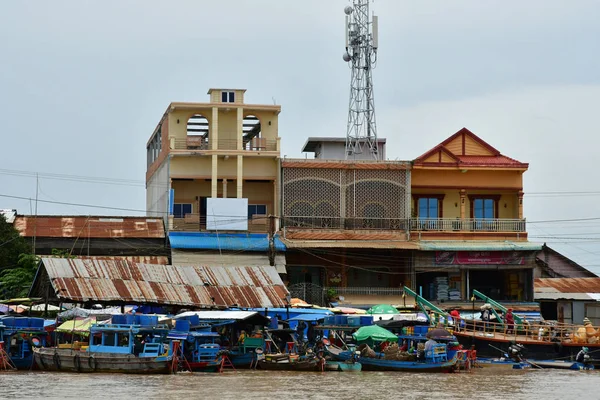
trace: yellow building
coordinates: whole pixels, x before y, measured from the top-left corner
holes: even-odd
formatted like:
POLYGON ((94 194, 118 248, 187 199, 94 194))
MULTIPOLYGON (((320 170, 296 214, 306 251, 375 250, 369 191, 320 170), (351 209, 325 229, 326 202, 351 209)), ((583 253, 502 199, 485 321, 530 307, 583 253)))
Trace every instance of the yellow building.
POLYGON ((279 105, 245 104, 245 89, 210 89, 208 103, 192 103, 174 102, 169 105, 147 144, 147 210, 149 215, 166 217, 169 231, 188 231, 221 230, 267 232, 267 215, 279 213, 278 204, 280 141, 278 134, 278 116, 281 109, 279 105), (231 215, 227 216, 215 209, 231 210, 231 215), (213 199, 237 199, 241 201, 222 201, 213 199), (218 223, 211 223, 211 216, 216 217, 218 223), (231 217, 229 221, 225 221, 225 217, 231 217))
POLYGON ((427 298, 447 300, 448 290, 463 299, 468 299, 473 288, 479 290, 494 298, 505 300, 533 300, 533 270, 535 266, 535 254, 542 246, 527 241, 526 221, 523 215, 523 173, 527 171, 528 165, 504 155, 467 129, 463 128, 413 161, 411 181, 411 194, 412 198, 410 232, 411 240, 419 244, 419 250, 414 255, 414 268, 411 282, 415 282, 414 286, 422 290, 427 298))

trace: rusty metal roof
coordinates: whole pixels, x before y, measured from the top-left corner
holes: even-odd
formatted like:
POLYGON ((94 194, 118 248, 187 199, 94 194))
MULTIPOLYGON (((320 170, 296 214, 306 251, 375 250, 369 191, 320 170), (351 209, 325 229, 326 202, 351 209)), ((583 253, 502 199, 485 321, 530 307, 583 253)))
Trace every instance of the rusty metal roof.
POLYGON ((62 301, 84 302, 89 301, 101 302, 175 305, 201 307, 227 307, 231 306, 248 307, 283 307, 289 294, 274 267, 239 267, 180 266, 144 264, 121 260, 42 258, 39 270, 31 290, 46 290, 38 286, 45 280, 40 271, 45 271, 50 279, 56 298, 62 301))
POLYGON ((162 218, 134 217, 79 216, 32 216, 18 215, 15 219, 14 226, 23 237, 47 237, 116 238, 165 238, 165 230, 162 218))
POLYGON ((600 278, 536 278, 534 282, 534 292, 547 293, 551 292, 558 293, 600 293, 600 278))
MULTIPOLYGON (((77 259, 85 259, 108 260, 124 260, 136 263, 150 264, 161 265, 168 265, 169 261, 167 256, 158 256, 154 255, 150 256, 93 256, 77 255, 77 259)), ((48 258, 55 258, 55 257, 48 256, 48 258)), ((57 258, 61 257, 56 257, 57 258)))

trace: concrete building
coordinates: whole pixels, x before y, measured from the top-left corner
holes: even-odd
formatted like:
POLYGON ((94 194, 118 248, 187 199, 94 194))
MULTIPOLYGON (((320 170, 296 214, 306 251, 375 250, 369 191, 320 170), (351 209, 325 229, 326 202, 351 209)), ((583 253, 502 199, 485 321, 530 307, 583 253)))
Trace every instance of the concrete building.
POLYGON ((281 109, 279 105, 245 104, 245 89, 210 89, 208 103, 190 103, 174 102, 169 105, 147 143, 147 215, 163 217, 166 223, 173 252, 173 263, 227 263, 224 258, 214 256, 223 254, 218 233, 228 233, 233 239, 233 248, 229 247, 225 250, 234 251, 236 246, 262 253, 267 241, 267 232, 276 228, 270 225, 268 215, 279 215, 279 175, 280 139, 278 133, 278 116, 281 109))
POLYGON ((282 163, 282 236, 287 249, 286 257, 291 291, 308 286, 321 286, 325 292, 334 291, 352 304, 399 302, 402 286, 411 287, 428 299, 438 301, 468 301, 472 289, 477 289, 498 300, 509 301, 532 301, 535 254, 542 245, 528 242, 525 218, 523 214, 523 174, 529 165, 506 156, 467 129, 463 128, 413 161, 342 161, 345 138, 310 138, 302 150, 315 152, 315 159, 303 160, 286 159, 282 163))
MULTIPOLYGON (((346 160, 346 138, 330 137, 309 137, 302 149, 302 152, 310 153, 314 153, 314 159, 346 160)), ((378 138, 377 140, 379 159, 384 160, 386 159, 386 152, 385 150, 386 138, 378 138)), ((352 160, 372 160, 372 156, 370 152, 365 151, 364 153, 354 155, 352 160)))

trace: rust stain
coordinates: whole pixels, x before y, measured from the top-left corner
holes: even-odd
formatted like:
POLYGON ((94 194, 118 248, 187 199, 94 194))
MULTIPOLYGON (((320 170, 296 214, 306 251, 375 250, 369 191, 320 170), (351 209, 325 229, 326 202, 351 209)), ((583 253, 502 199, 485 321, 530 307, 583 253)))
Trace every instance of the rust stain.
POLYGON ((191 267, 137 263, 124 259, 108 259, 104 257, 80 259, 49 258, 42 258, 42 263, 52 283, 53 289, 59 298, 72 301, 127 302, 182 305, 200 307, 226 306, 253 307, 284 307, 287 290, 273 267, 219 267, 197 266, 191 267))
POLYGON ((133 217, 73 216, 21 216, 15 216, 14 226, 19 232, 21 236, 31 237, 45 237, 117 238, 165 238, 165 231, 162 218, 133 217))
POLYGON ((600 293, 600 278, 535 278, 534 285, 535 289, 542 288, 553 288, 557 290, 561 293, 600 293))

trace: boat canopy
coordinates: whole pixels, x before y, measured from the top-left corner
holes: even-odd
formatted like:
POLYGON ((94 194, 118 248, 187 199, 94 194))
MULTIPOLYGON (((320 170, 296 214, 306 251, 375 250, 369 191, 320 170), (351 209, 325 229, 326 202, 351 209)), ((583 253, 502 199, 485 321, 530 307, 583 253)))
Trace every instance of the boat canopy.
POLYGON ((360 328, 352 335, 355 340, 359 342, 381 342, 388 341, 393 342, 398 341, 398 337, 393 333, 384 328, 377 325, 372 325, 368 326, 364 326, 360 328))
POLYGON ((326 315, 324 314, 301 314, 292 318, 288 319, 288 321, 302 321, 311 322, 315 321, 324 320, 324 319, 326 315))

